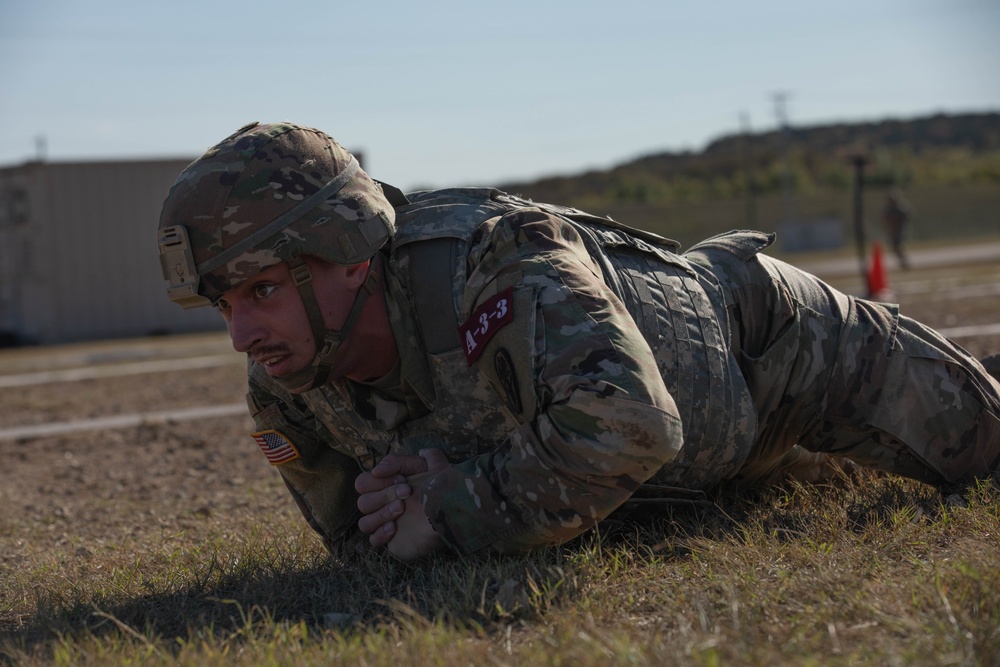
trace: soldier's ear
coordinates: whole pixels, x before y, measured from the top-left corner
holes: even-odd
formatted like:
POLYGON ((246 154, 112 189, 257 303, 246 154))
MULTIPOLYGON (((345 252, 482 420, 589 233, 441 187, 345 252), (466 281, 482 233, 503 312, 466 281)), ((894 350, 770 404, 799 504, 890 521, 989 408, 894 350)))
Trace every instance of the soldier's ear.
POLYGON ((351 289, 356 289, 362 286, 368 276, 371 260, 367 260, 357 264, 345 266, 345 276, 347 286, 351 289))

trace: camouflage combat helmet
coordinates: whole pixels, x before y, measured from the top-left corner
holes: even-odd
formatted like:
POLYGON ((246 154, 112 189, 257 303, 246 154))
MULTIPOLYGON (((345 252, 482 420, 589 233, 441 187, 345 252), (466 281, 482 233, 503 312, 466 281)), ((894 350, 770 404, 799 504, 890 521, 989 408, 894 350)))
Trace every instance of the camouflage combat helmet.
POLYGON ((351 265, 373 258, 394 231, 394 210, 378 185, 360 167, 356 159, 323 131, 288 123, 265 124, 250 123, 216 145, 183 171, 165 198, 160 217, 158 235, 161 264, 169 298, 186 309, 215 303, 225 292, 273 265, 288 262, 305 306, 318 345, 313 366, 280 381, 291 390, 311 380, 314 387, 325 381, 338 347, 356 319, 368 294, 374 290, 378 272, 372 269, 364 289, 360 290, 347 320, 339 331, 327 330, 311 285, 311 276, 301 256, 308 254, 333 263, 351 265))

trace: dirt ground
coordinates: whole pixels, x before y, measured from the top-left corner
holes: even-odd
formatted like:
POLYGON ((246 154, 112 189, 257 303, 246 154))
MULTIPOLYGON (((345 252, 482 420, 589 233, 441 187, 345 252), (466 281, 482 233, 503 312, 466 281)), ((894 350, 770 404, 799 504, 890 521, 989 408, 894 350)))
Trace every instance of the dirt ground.
MULTIPOLYGON (((302 522, 275 473, 247 434, 253 425, 246 415, 237 415, 184 421, 162 421, 109 429, 88 430, 82 425, 64 434, 39 437, 0 438, 0 570, 7 572, 57 552, 76 559, 127 540, 148 541, 185 530, 223 535, 239 527, 220 524, 220 509, 225 509, 225 522, 266 509, 282 513, 296 527, 302 522)), ((245 383, 243 359, 229 348, 225 333, 58 347, 0 350, 0 394, 0 431, 14 427, 213 405, 233 405, 244 401, 245 383), (205 367, 194 370, 174 370, 46 382, 34 374, 84 368, 135 372, 135 364, 159 360, 177 364, 194 359, 206 360, 205 367)), ((903 313, 941 328, 1000 322, 1000 266, 989 263, 958 267, 941 267, 892 275, 903 313)), ((1000 332, 962 337, 958 342, 978 356, 1000 351, 1000 332)), ((0 604, 0 626, 16 627, 18 622, 0 604)), ((858 289, 849 277, 838 281, 840 287, 858 289)))
MULTIPOLYGON (((220 365, 192 371, 169 371, 0 388, 0 455, 4 461, 0 475, 0 571, 10 572, 56 554, 77 559, 132 539, 141 544, 183 531, 224 534, 227 528, 216 524, 221 512, 250 514, 266 506, 287 508, 289 522, 298 518, 281 483, 247 434, 253 428, 246 415, 184 421, 154 421, 130 427, 92 430, 82 427, 56 436, 4 439, 2 431, 14 426, 54 424, 65 421, 243 402, 246 384, 244 360, 229 348, 225 333, 158 340, 126 341, 60 348, 6 350, 0 353, 0 376, 9 379, 13 368, 20 376, 38 369, 85 367, 90 359, 105 359, 89 365, 110 370, 126 359, 151 359, 167 353, 180 361, 204 353, 205 346, 225 355, 220 365), (260 487, 260 493, 247 494, 247 487, 260 487)), ((3 619, 0 607, 0 627, 17 621, 3 619)))

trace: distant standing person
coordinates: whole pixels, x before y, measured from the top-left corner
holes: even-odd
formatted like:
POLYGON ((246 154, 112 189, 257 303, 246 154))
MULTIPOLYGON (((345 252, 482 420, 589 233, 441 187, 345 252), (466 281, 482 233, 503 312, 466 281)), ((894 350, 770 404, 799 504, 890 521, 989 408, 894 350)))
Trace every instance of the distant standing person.
POLYGON ((898 188, 894 188, 888 195, 883 214, 883 220, 893 251, 897 257, 903 269, 909 269, 909 262, 903 247, 904 238, 907 234, 911 211, 911 206, 898 188))

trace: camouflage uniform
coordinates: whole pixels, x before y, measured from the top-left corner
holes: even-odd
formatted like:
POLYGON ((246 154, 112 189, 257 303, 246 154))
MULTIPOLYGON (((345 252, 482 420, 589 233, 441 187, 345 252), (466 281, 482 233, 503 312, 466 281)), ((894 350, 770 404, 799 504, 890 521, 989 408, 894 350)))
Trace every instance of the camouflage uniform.
POLYGON ((428 447, 442 449, 454 465, 425 484, 421 499, 434 529, 458 552, 513 551, 566 541, 594 525, 635 494, 656 495, 666 487, 706 489, 728 480, 750 483, 773 480, 785 470, 817 471, 843 455, 861 463, 943 485, 960 484, 996 468, 1000 450, 1000 386, 963 350, 885 305, 854 299, 785 264, 758 254, 772 239, 758 232, 731 233, 703 242, 681 256, 664 240, 565 208, 525 202, 493 189, 420 192, 395 212, 397 229, 379 264, 400 362, 389 376, 369 385, 338 379, 299 395, 290 394, 251 362, 248 401, 259 433, 276 432, 295 452, 277 467, 309 522, 333 549, 357 535, 355 477, 390 452, 411 454, 428 447), (438 303, 453 310, 461 332, 434 330, 418 310, 427 308, 415 248, 447 238, 451 292, 437 295, 438 303))

